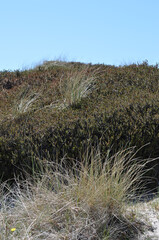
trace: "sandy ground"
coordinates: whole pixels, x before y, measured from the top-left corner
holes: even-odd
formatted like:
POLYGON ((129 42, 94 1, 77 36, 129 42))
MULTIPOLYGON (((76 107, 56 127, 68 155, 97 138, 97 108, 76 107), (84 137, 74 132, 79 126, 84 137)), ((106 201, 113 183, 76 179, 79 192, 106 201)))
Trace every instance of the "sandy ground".
POLYGON ((139 220, 143 221, 145 224, 145 232, 139 236, 138 240, 159 240, 159 198, 157 198, 148 202, 144 202, 136 204, 131 207, 139 220))

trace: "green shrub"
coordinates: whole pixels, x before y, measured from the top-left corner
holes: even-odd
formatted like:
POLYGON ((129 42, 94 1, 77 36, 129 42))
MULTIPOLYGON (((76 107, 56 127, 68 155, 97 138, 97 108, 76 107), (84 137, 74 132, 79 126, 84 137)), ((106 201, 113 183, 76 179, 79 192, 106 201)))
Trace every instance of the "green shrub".
MULTIPOLYGON (((50 160, 53 161, 60 159, 65 155, 69 158, 69 165, 71 161, 70 158, 79 160, 89 145, 95 146, 100 143, 102 154, 106 154, 109 148, 113 154, 126 146, 136 146, 141 149, 137 154, 143 158, 151 157, 155 158, 159 156, 159 136, 158 132, 159 126, 159 105, 158 107, 159 93, 158 87, 159 81, 159 70, 157 66, 149 66, 145 63, 138 65, 135 64, 121 67, 98 65, 88 65, 77 63, 67 63, 67 67, 61 66, 51 66, 48 68, 43 68, 20 72, 2 72, 0 76, 0 82, 2 90, 0 93, 0 123, 0 174, 6 179, 14 176, 14 173, 21 174, 21 167, 28 165, 32 166, 32 162, 39 158, 43 159, 49 156, 50 160), (11 89, 5 89, 4 83, 4 79, 11 82, 11 89), (66 98, 67 108, 62 107, 66 98), (89 90, 89 94, 84 94, 85 89, 89 90), (33 93, 37 94, 38 98, 34 97, 33 93), (20 111, 17 111, 17 106, 19 106, 20 111), (146 147, 141 147, 149 143, 146 147)), ((154 167, 154 170, 149 171, 149 176, 157 176, 158 167, 154 167)), ((149 167, 155 166, 156 162, 151 163, 149 167)))

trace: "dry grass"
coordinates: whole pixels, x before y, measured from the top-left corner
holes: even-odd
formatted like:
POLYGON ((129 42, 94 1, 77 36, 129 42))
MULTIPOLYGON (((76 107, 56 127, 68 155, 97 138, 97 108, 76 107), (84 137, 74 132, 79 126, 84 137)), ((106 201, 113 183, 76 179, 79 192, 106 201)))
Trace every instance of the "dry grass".
POLYGON ((56 164, 52 165, 46 161, 40 176, 34 174, 34 179, 23 182, 16 181, 16 187, 8 189, 8 193, 4 194, 4 190, 8 185, 1 185, 1 195, 2 203, 0 214, 0 239, 25 239, 29 240, 36 239, 54 239, 63 240, 69 239, 73 240, 78 239, 128 239, 128 237, 137 236, 138 232, 138 224, 135 220, 131 218, 131 213, 128 217, 126 210, 126 201, 130 199, 137 188, 142 186, 141 181, 141 177, 143 174, 143 168, 147 161, 142 162, 142 164, 137 164, 134 157, 134 149, 132 148, 117 153, 116 155, 110 158, 107 156, 103 164, 101 164, 101 157, 99 149, 92 149, 90 154, 86 154, 84 163, 77 170, 76 166, 71 170, 67 170, 61 166, 56 164), (11 202, 7 205, 7 194, 10 195, 11 202))
POLYGON ((63 98, 64 105, 67 107, 68 106, 76 105, 80 103, 81 99, 85 97, 92 91, 95 86, 95 82, 96 76, 97 71, 90 74, 89 72, 88 74, 89 67, 84 67, 82 70, 72 71, 71 70, 66 78, 62 78, 60 82, 60 91, 63 98))
POLYGON ((76 106, 80 103, 81 99, 87 96, 91 93, 95 86, 96 76, 100 69, 96 69, 93 73, 89 73, 89 66, 84 67, 80 70, 69 70, 66 74, 61 76, 57 85, 51 88, 45 83, 41 84, 40 88, 34 87, 30 85, 26 84, 19 92, 19 96, 15 100, 13 107, 13 113, 14 117, 18 116, 19 114, 24 113, 31 111, 43 110, 44 108, 55 109, 63 109, 70 106, 76 106), (48 97, 47 94, 50 95, 50 90, 52 90, 51 94, 57 97, 52 101, 49 100, 49 105, 47 102, 48 97))

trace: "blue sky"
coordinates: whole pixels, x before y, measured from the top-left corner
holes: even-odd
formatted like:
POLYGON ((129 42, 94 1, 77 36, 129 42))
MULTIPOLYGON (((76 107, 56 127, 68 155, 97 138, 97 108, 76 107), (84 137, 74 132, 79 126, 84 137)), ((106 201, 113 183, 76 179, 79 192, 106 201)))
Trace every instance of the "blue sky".
POLYGON ((109 64, 114 65, 120 65, 141 62, 147 59, 150 64, 154 64, 159 63, 159 0, 0 0, 0 28, 1 32, 0 39, 0 70, 12 70, 29 68, 45 60, 54 60, 58 59, 70 61, 74 61, 109 64))

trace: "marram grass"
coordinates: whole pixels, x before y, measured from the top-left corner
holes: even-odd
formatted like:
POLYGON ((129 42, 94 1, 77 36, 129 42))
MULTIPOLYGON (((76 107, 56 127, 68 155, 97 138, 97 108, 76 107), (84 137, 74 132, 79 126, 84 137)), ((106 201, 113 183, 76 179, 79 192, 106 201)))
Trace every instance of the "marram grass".
POLYGON ((74 72, 73 71, 68 74, 68 76, 60 81, 60 90, 63 97, 64 104, 67 106, 70 106, 79 104, 82 98, 86 97, 92 90, 95 85, 95 78, 96 78, 95 74, 87 74, 88 68, 87 66, 86 68, 80 71, 74 72))
POLYGON ((143 160, 139 163, 135 158, 134 148, 123 150, 110 157, 107 155, 104 159, 101 155, 99 148, 95 149, 91 148, 90 154, 86 153, 81 164, 77 162, 72 169, 68 169, 59 164, 52 164, 46 161, 41 170, 41 174, 34 174, 34 177, 28 179, 23 182, 16 180, 16 187, 13 189, 8 187, 4 182, 1 186, 1 196, 2 202, 0 213, 0 239, 24 239, 29 240, 44 239, 65 240, 69 239, 73 240, 80 239, 100 239, 104 240, 109 239, 131 239, 132 236, 136 239, 142 227, 141 223, 135 219, 131 212, 127 212, 127 202, 131 199, 138 188, 144 187, 142 180, 145 166, 149 160, 143 160), (11 197, 10 202, 15 206, 11 208, 11 204, 7 205, 6 199, 9 193, 11 197))

